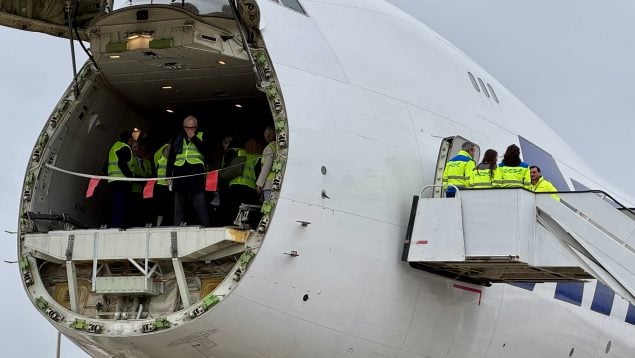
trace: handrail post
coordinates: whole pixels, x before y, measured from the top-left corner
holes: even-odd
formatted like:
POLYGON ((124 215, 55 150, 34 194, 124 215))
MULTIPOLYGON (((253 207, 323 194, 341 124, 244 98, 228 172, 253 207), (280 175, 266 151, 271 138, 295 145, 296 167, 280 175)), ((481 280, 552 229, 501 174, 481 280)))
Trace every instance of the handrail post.
POLYGON ((146 228, 146 238, 145 253, 145 257, 144 276, 145 276, 144 283, 144 288, 147 292, 148 288, 148 270, 149 250, 149 246, 150 230, 146 228))
POLYGON ((98 243, 98 239, 99 235, 97 231, 95 231, 93 241, 93 265, 92 286, 92 291, 95 292, 96 290, 96 283, 97 269, 98 243))

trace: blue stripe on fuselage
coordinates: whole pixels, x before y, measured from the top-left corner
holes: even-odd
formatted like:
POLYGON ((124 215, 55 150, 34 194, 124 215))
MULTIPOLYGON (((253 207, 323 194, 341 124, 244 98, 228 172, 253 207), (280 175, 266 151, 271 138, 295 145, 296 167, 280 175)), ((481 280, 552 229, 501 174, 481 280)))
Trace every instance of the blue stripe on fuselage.
POLYGON ((600 282, 596 282, 596 287, 591 307, 593 311, 607 315, 611 315, 610 314, 613 304, 615 293, 609 288, 600 282))
POLYGON ((580 306, 582 301, 584 286, 584 282, 557 282, 556 289, 554 297, 557 299, 574 304, 580 306))

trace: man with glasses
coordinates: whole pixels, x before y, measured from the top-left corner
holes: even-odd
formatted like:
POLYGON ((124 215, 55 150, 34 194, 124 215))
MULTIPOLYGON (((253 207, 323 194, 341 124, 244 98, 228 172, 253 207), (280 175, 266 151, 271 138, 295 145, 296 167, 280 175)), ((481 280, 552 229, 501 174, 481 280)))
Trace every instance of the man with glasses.
POLYGON ((198 125, 196 117, 189 115, 183 121, 183 130, 175 139, 171 147, 168 158, 167 171, 167 176, 189 176, 187 177, 173 180, 172 185, 175 200, 174 213, 174 225, 182 226, 186 225, 186 213, 185 206, 186 200, 190 202, 194 210, 200 225, 205 226, 210 226, 205 194, 205 174, 206 170, 204 153, 207 152, 202 132, 197 131, 198 125))

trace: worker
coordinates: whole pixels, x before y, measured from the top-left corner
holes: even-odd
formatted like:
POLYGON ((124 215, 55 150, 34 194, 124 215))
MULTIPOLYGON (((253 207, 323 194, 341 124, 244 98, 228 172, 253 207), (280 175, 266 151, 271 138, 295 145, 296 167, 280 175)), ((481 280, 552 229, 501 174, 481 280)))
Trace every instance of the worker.
POLYGON ((174 224, 178 226, 182 226, 186 225, 186 199, 190 202, 198 219, 199 224, 208 228, 210 222, 205 197, 205 174, 206 170, 204 153, 207 153, 203 132, 198 131, 198 122, 196 117, 189 115, 183 121, 183 130, 178 134, 170 148, 170 152, 168 157, 167 172, 167 176, 186 176, 186 177, 173 180, 173 187, 175 204, 174 205, 174 224))
POLYGON ((238 213, 241 204, 259 205, 259 196, 256 190, 256 181, 260 171, 260 154, 263 150, 259 140, 253 139, 246 142, 244 148, 234 148, 237 157, 245 157, 244 164, 242 168, 242 172, 236 177, 229 182, 229 218, 233 220, 238 213))
MULTIPOLYGON (((112 146, 109 151, 108 159, 107 172, 108 176, 112 178, 133 178, 133 173, 134 157, 131 149, 132 139, 132 132, 127 130, 120 133, 119 139, 112 146)), ((112 199, 111 224, 111 228, 125 228, 127 215, 126 209, 128 208, 131 186, 129 181, 113 179, 108 180, 110 186, 112 199)))
MULTIPOLYGON (((158 179, 155 186, 153 198, 154 198, 154 214, 156 217, 156 226, 162 226, 164 219, 171 216, 170 212, 174 205, 172 202, 167 179, 158 179)), ((167 164, 170 148, 170 143, 165 143, 156 151, 153 158, 156 170, 156 174, 157 178, 165 178, 167 171, 167 164)))
POLYGON ((272 169, 274 159, 277 152, 276 137, 275 132, 273 127, 269 126, 264 130, 264 137, 268 144, 262 152, 261 163, 262 164, 260 173, 256 182, 256 189, 259 195, 263 196, 264 201, 269 201, 271 197, 272 186, 275 175, 272 169))
MULTIPOLYGON (((130 226, 144 226, 149 227, 151 226, 152 208, 151 203, 143 198, 143 189, 145 182, 141 181, 136 181, 131 183, 130 212, 129 218, 130 220, 130 226)), ((153 167, 151 162, 148 158, 144 145, 137 140, 134 140, 134 131, 133 133, 133 141, 131 147, 133 154, 133 174, 135 178, 148 178, 152 177, 153 171, 153 167)))
POLYGON ((470 185, 470 178, 475 167, 475 163, 473 157, 476 151, 476 144, 469 142, 465 142, 458 154, 449 160, 446 164, 443 175, 443 185, 446 192, 446 197, 450 198, 455 196, 456 192, 456 188, 468 188, 470 185))
MULTIPOLYGON (((535 192, 557 192, 558 190, 551 182, 545 179, 542 176, 540 167, 533 165, 535 166, 530 166, 531 190, 535 192)), ((555 194, 550 194, 555 200, 560 201, 560 197, 555 194)))
POLYGON ((494 183, 495 187, 511 188, 511 187, 531 189, 531 182, 528 164, 522 161, 520 157, 520 149, 517 145, 513 144, 506 149, 502 162, 498 164, 498 169, 495 174, 494 183))
POLYGON ((497 152, 493 149, 487 149, 484 154, 482 162, 473 170, 472 175, 470 181, 470 187, 477 189, 487 189, 493 187, 493 181, 498 168, 497 165, 497 152))

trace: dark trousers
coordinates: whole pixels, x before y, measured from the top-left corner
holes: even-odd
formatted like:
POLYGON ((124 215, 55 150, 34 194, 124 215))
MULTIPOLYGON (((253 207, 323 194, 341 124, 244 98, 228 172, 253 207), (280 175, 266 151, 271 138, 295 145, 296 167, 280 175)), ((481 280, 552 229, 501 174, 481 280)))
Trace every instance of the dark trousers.
POLYGON ((172 219, 174 211, 173 193, 169 190, 167 185, 160 185, 156 184, 154 191, 153 205, 154 205, 153 211, 154 221, 159 216, 163 217, 162 222, 162 226, 168 225, 174 221, 172 219))
POLYGON ((116 181, 110 183, 112 201, 111 220, 111 228, 126 228, 127 208, 129 204, 130 186, 128 182, 116 181))
POLYGON ((205 198, 205 191, 193 193, 185 192, 175 192, 174 197, 175 202, 174 209, 174 225, 180 225, 185 222, 186 214, 186 200, 190 202, 194 210, 200 225, 207 227, 211 226, 210 225, 206 201, 205 198))
POLYGON ((128 199, 128 204, 127 227, 139 227, 143 226, 143 217, 142 194, 139 192, 131 192, 128 199))

